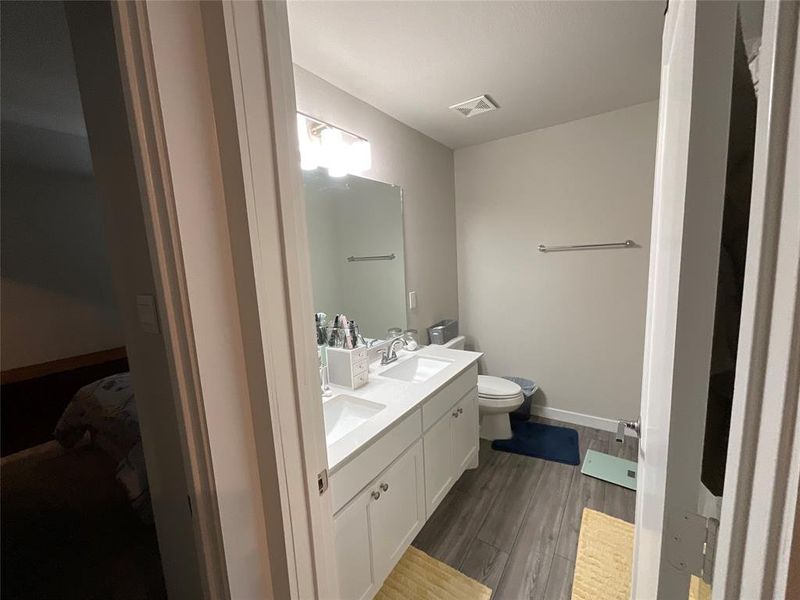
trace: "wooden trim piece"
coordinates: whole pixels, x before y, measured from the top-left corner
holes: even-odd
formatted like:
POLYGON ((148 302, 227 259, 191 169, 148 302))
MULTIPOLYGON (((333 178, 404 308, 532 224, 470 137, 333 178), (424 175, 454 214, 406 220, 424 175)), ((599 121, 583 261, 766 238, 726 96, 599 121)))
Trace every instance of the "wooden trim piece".
POLYGON ((797 503, 800 472, 800 426, 798 404, 800 381, 800 233, 797 226, 800 216, 800 6, 797 2, 766 2, 760 59, 760 80, 751 211, 737 367, 721 521, 714 577, 713 598, 784 598, 788 583, 789 553, 797 503))
POLYGON ((127 358, 126 348, 123 346, 81 355, 58 359, 38 364, 4 370, 0 374, 0 385, 33 379, 49 375, 127 358))
POLYGON ((114 2, 112 6, 124 90, 150 249, 164 335, 183 445, 193 521, 203 594, 206 599, 224 599, 230 597, 216 486, 212 462, 182 251, 163 122, 148 19, 148 7, 146 2, 114 2))

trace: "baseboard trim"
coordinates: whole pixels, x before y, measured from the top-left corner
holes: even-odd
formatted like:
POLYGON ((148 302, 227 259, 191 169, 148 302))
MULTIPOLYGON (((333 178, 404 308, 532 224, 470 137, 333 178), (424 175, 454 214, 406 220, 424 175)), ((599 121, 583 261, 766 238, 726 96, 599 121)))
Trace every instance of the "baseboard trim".
MULTIPOLYGON (((531 409, 532 414, 538 416, 576 425, 586 426, 605 431, 616 432, 617 428, 617 421, 615 420, 550 407, 533 405, 531 409)), ((630 436, 634 436, 634 432, 626 431, 626 435, 630 436)))

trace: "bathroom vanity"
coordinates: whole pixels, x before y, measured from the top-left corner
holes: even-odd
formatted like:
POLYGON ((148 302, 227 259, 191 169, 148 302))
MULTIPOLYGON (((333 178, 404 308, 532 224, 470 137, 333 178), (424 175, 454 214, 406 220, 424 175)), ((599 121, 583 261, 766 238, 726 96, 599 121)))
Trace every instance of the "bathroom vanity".
POLYGON ((334 396, 323 399, 328 455, 330 485, 334 508, 335 540, 339 574, 340 596, 349 600, 372 598, 424 524, 464 471, 478 466, 477 362, 482 353, 453 350, 437 346, 429 346, 416 352, 400 351, 396 362, 382 367, 378 361, 369 365, 369 383, 356 391, 332 386, 334 396))
MULTIPOLYGON (((464 471, 478 466, 478 384, 477 362, 481 354, 432 345, 413 352, 400 350, 395 361, 386 343, 354 348, 318 330, 322 383, 330 378, 332 395, 322 398, 328 456, 329 487, 332 498, 340 598, 349 600, 372 599, 425 523, 464 471), (382 366, 379 351, 386 350, 393 362, 382 366)), ((402 190, 397 186, 355 176, 333 177, 322 168, 303 172, 316 324, 324 323, 327 318, 338 324, 342 312, 356 322, 365 338, 390 340, 407 328, 402 190)))

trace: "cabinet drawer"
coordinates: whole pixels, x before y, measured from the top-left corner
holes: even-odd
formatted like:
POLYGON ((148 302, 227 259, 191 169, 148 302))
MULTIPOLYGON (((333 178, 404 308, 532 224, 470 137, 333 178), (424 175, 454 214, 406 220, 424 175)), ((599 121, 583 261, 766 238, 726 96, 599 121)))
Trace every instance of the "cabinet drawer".
POLYGON ((334 514, 338 511, 415 441, 419 438, 422 432, 420 410, 416 410, 387 432, 382 434, 375 442, 335 471, 330 477, 330 486, 332 497, 334 514))
POLYGON ((423 430, 427 430, 443 416, 468 392, 477 386, 477 365, 473 365, 424 403, 422 410, 422 422, 423 430))
POLYGON ((368 371, 364 371, 353 375, 353 389, 357 389, 365 385, 368 381, 368 371))

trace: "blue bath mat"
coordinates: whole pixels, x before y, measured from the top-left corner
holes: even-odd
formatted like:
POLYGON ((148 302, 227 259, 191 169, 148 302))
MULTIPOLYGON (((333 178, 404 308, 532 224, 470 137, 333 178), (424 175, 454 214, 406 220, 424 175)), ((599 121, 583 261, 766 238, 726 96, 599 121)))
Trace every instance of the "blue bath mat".
POLYGON ((513 436, 510 440, 496 440, 492 442, 492 448, 496 450, 519 454, 571 465, 578 465, 580 461, 580 455, 578 437, 578 432, 574 429, 556 426, 530 421, 511 421, 513 436))

